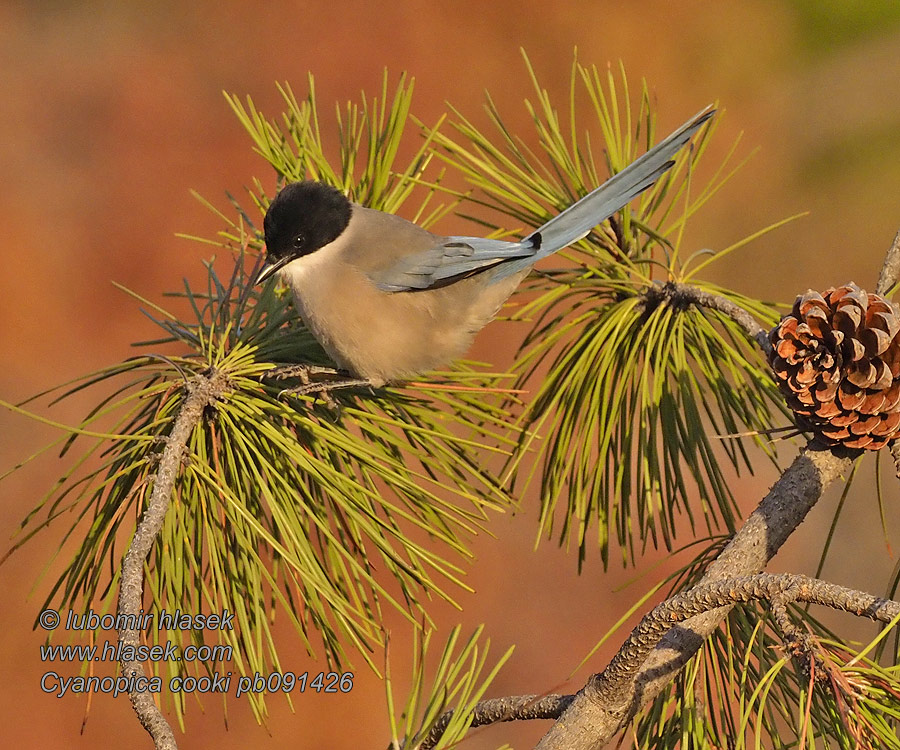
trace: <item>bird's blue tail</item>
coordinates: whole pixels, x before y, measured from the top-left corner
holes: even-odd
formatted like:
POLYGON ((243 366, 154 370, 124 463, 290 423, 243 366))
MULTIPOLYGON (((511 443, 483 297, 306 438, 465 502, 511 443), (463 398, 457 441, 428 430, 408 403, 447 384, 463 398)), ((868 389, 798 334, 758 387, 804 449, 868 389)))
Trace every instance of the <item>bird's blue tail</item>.
POLYGON ((582 237, 649 187, 674 164, 672 159, 702 125, 714 114, 714 110, 707 108, 631 164, 580 200, 550 220, 519 242, 461 236, 450 236, 422 251, 405 255, 386 267, 369 273, 371 279, 382 291, 395 292, 424 289, 477 272, 484 272, 492 284, 530 268, 538 260, 563 248, 582 237))
POLYGON ((540 247, 533 257, 532 262, 563 248, 586 235, 591 229, 609 217, 655 183, 674 163, 672 159, 694 134, 716 111, 709 106, 639 158, 574 204, 551 219, 526 238, 523 243, 532 242, 540 247))

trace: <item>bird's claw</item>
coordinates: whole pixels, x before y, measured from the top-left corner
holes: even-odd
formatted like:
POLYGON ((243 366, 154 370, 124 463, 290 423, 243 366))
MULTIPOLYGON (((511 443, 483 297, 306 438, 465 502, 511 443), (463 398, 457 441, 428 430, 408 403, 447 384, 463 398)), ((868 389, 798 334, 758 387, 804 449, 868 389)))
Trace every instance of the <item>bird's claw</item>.
POLYGON ((310 383, 311 376, 316 375, 339 375, 339 371, 332 368, 322 366, 302 364, 304 365, 292 365, 275 368, 264 373, 263 377, 267 379, 283 379, 295 377, 299 378, 303 384, 310 383))

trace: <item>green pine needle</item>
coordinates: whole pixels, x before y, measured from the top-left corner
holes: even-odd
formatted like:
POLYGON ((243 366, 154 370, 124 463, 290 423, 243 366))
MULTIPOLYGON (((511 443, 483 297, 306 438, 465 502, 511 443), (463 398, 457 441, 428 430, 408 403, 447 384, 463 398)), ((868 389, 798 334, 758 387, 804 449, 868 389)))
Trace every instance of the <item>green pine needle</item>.
MULTIPOLYGON (((257 227, 268 200, 257 181, 247 210, 232 198, 233 213, 213 208, 225 227, 212 244, 225 250, 221 259, 206 263, 206 284, 174 293, 189 314, 179 316, 131 291, 162 335, 139 345, 155 352, 90 375, 45 395, 65 397, 91 385, 112 391, 78 427, 68 429, 67 451, 83 450, 26 520, 17 547, 48 526, 61 528, 66 567, 48 594, 46 606, 82 611, 112 608, 121 559, 152 485, 158 453, 185 397, 184 382, 212 368, 228 376, 229 389, 193 432, 162 531, 146 567, 147 611, 233 612, 236 628, 213 634, 211 644, 232 647, 229 666, 241 675, 280 670, 279 646, 272 630, 276 618, 288 621, 311 653, 321 653, 335 666, 360 656, 374 668, 373 650, 382 644, 385 609, 397 610, 413 623, 429 623, 428 603, 435 598, 453 602, 454 589, 466 589, 464 574, 472 536, 483 531, 489 516, 512 502, 484 464, 508 457, 517 440, 502 407, 506 373, 490 374, 464 364, 427 385, 337 393, 335 411, 314 397, 281 396, 285 383, 265 379, 275 363, 328 364, 325 354, 296 316, 288 295, 274 284, 252 289, 249 256, 262 247, 257 227)), ((267 121, 251 104, 228 98, 261 153, 284 179, 315 177, 333 183, 367 204, 392 211, 419 195, 418 215, 432 222, 450 208, 431 204, 439 174, 429 176, 430 142, 427 137, 408 164, 398 165, 397 157, 409 118, 412 87, 403 77, 392 94, 386 73, 381 96, 337 111, 342 148, 337 166, 326 158, 311 79, 309 98, 299 103, 287 85, 281 89, 288 110, 280 121, 267 121)), ((150 640, 184 642, 201 634, 154 630, 150 640)), ((156 667, 172 675, 205 669, 196 663, 178 662, 156 667)), ((262 693, 247 695, 259 721, 267 715, 262 693)), ((172 696, 181 722, 185 705, 180 694, 172 696)))
MULTIPOLYGON (((542 270, 523 285, 524 301, 513 316, 532 324, 515 366, 520 375, 515 387, 532 393, 520 421, 523 439, 507 470, 520 488, 539 475, 541 495, 541 533, 577 546, 579 563, 596 547, 605 566, 613 543, 620 548, 623 563, 633 563, 647 543, 672 549, 679 529, 734 530, 738 513, 724 462, 734 471, 753 470, 744 442, 719 436, 768 430, 784 409, 761 356, 735 323, 720 313, 645 303, 645 295, 659 283, 688 279, 680 254, 684 223, 718 191, 734 171, 722 164, 702 188, 692 184, 716 125, 714 120, 676 157, 674 166, 649 190, 567 252, 567 268, 542 270)), ((526 102, 538 136, 537 154, 511 133, 492 101, 486 106, 493 130, 482 131, 457 112, 450 124, 457 135, 435 134, 444 162, 461 172, 474 189, 461 206, 462 211, 490 210, 514 226, 536 227, 604 180, 597 163, 603 161, 609 174, 619 171, 655 142, 657 129, 646 82, 634 107, 624 70, 606 72, 574 62, 564 119, 525 58, 536 99, 526 102), (602 143, 603 155, 596 153, 592 144, 602 143)), ((771 306, 694 279, 697 287, 727 297, 772 326, 778 317, 771 306)), ((773 451, 759 435, 754 440, 771 458, 773 451)), ((505 233, 501 222, 484 221, 497 234, 505 233)))
POLYGON ((429 629, 422 635, 418 631, 414 632, 412 679, 404 711, 397 715, 389 666, 386 670, 385 688, 387 693, 388 709, 392 730, 392 747, 415 750, 425 741, 443 715, 452 709, 453 713, 436 743, 429 746, 435 750, 457 747, 471 727, 474 709, 503 665, 511 656, 513 649, 508 649, 493 666, 487 669, 490 639, 481 647, 479 643, 484 627, 479 625, 465 643, 459 643, 461 629, 458 625, 450 631, 436 666, 429 670, 428 659, 434 633, 429 629), (429 685, 426 680, 429 671, 433 672, 429 685))

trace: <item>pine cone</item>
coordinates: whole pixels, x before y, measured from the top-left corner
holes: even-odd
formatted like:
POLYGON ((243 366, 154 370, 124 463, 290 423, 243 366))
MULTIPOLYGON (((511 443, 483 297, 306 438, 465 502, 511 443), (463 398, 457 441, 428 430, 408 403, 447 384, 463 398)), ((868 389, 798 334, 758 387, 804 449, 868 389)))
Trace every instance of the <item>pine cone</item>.
POLYGON ((900 433, 900 319, 900 311, 896 305, 877 294, 868 294, 852 283, 821 294, 811 290, 797 297, 791 314, 784 317, 768 336, 773 348, 769 359, 780 387, 802 430, 811 430, 829 444, 876 451, 900 433))

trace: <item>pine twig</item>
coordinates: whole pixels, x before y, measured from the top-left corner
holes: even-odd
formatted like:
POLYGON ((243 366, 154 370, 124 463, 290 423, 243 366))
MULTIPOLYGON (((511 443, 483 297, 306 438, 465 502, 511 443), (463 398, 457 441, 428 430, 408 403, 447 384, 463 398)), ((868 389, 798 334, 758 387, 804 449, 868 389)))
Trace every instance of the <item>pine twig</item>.
POLYGON ((751 314, 735 303, 723 296, 714 294, 687 284, 670 282, 663 286, 662 293, 676 305, 683 305, 694 304, 721 312, 729 317, 742 327, 750 339, 755 340, 767 358, 771 354, 772 347, 769 341, 767 331, 753 318, 751 314))
MULTIPOLYGON (((732 605, 714 608, 689 618, 669 629, 648 654, 633 681, 621 686, 621 694, 602 703, 588 686, 578 693, 570 706, 539 744, 540 750, 559 748, 574 750, 603 747, 623 728, 637 709, 651 700, 669 684, 726 615, 732 605)), ((852 457, 811 443, 800 454, 773 487, 719 556, 710 565, 699 586, 755 574, 760 572, 804 519, 829 485, 852 467, 852 457)))
MULTIPOLYGON (((716 560, 710 566, 700 584, 759 573, 802 521, 830 483, 849 470, 857 453, 839 449, 826 449, 813 441, 801 452, 716 560)), ((543 750, 554 748, 599 748, 608 743, 624 726, 637 709, 651 700, 666 687, 726 615, 730 607, 720 607, 685 620, 681 625, 670 629, 659 641, 624 692, 612 702, 619 710, 609 708, 588 697, 584 688, 537 747, 543 750)), ((663 287, 662 294, 674 294, 681 302, 698 304, 727 313, 768 353, 770 345, 763 330, 747 312, 730 301, 686 285, 670 284, 663 287)), ((900 231, 886 254, 877 285, 878 292, 886 292, 900 278, 900 231)), ((893 454, 898 462, 899 447, 893 454)))
MULTIPOLYGON (((657 606, 643 618, 603 672, 593 676, 585 689, 592 692, 595 700, 601 701, 609 708, 624 695, 631 692, 630 687, 649 654, 660 642, 673 625, 714 610, 753 600, 767 600, 778 606, 786 596, 794 601, 821 605, 887 623, 900 614, 900 602, 880 598, 868 593, 798 574, 785 574, 777 575, 761 573, 756 575, 701 584, 674 596, 657 606)), ((632 706, 619 704, 617 709, 627 713, 632 706)))
POLYGON ((900 277, 900 232, 899 230, 886 254, 876 287, 875 291, 877 294, 884 295, 895 285, 900 277))
MULTIPOLYGON (((572 701, 575 696, 548 694, 501 697, 480 701, 474 709, 471 727, 483 726, 501 722, 541 719, 557 719, 572 701)), ((431 729, 424 741, 418 746, 418 750, 429 750, 435 746, 446 729, 455 711, 451 710, 443 714, 431 729)))
POLYGON ((143 567, 160 531, 174 491, 175 484, 189 437, 202 418, 204 408, 218 399, 227 388, 227 378, 221 373, 214 371, 191 379, 186 385, 188 395, 181 406, 171 432, 168 436, 154 479, 150 499, 123 560, 116 622, 121 624, 119 630, 119 647, 122 657, 120 664, 123 676, 128 680, 130 700, 140 722, 152 737, 157 750, 177 750, 177 744, 171 728, 149 692, 140 689, 141 682, 146 686, 146 675, 142 662, 133 657, 140 643, 140 634, 136 626, 143 601, 143 567))
MULTIPOLYGON (((593 701, 604 704, 607 709, 616 704, 621 715, 629 715, 631 706, 621 703, 622 695, 633 695, 633 684, 647 658, 673 626, 705 614, 755 600, 768 600, 774 611, 782 609, 787 601, 821 605, 887 624, 900 615, 900 602, 887 599, 800 574, 761 574, 701 583, 662 602, 642 618, 604 671, 591 677, 585 688, 577 695, 539 695, 511 696, 481 701, 473 711, 472 727, 507 721, 559 718, 578 697, 589 692, 593 701)), ((451 709, 441 717, 418 748, 428 750, 436 745, 454 713, 451 709)), ((776 615, 776 622, 788 638, 794 636, 794 627, 790 620, 776 615)), ((599 743, 590 743, 571 747, 600 747, 599 743)), ((546 747, 569 747, 562 744, 553 744, 546 747)), ((544 740, 537 748, 545 747, 544 740)))

